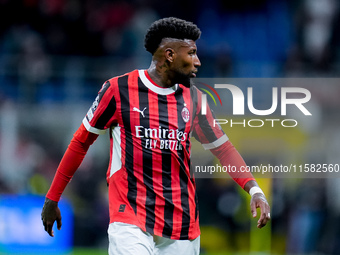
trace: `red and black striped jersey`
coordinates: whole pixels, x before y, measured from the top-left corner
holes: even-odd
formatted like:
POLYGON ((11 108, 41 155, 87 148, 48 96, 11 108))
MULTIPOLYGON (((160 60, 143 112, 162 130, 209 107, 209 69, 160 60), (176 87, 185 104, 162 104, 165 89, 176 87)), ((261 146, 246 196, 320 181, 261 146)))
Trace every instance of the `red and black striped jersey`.
POLYGON ((143 230, 156 235, 174 239, 193 239, 199 236, 200 232, 199 227, 196 190, 194 177, 190 175, 190 160, 191 144, 190 140, 192 135, 201 142, 205 148, 211 149, 225 143, 229 139, 218 125, 214 127, 213 122, 214 117, 208 107, 207 115, 201 115, 201 93, 194 85, 190 88, 178 84, 169 88, 161 88, 151 80, 146 70, 135 70, 127 74, 109 79, 102 87, 96 99, 82 122, 88 131, 98 134, 103 134, 108 129, 110 133, 111 146, 109 167, 107 173, 107 179, 109 186, 109 196, 110 222, 122 222, 137 225, 143 230))

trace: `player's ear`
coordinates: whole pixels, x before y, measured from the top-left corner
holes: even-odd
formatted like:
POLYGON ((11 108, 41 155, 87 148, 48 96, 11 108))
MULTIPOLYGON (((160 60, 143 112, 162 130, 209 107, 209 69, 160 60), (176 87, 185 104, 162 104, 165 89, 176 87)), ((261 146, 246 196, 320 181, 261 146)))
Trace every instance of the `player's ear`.
POLYGON ((175 53, 173 49, 171 48, 167 48, 165 51, 165 57, 167 61, 171 63, 172 62, 174 61, 174 57, 175 53))

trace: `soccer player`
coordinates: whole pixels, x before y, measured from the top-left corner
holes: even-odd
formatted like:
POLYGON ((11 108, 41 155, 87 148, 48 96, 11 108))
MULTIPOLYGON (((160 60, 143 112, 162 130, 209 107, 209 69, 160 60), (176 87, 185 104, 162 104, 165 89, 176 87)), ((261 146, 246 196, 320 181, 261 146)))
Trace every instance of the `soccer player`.
MULTIPOLYGON (((195 42, 200 36, 201 32, 194 23, 171 17, 155 21, 149 28, 145 37, 145 47, 152 55, 152 61, 148 70, 135 70, 123 75, 112 78, 105 82, 79 128, 75 133, 61 161, 47 195, 42 211, 42 222, 49 235, 54 236, 52 229, 54 222, 61 228, 61 214, 58 206, 58 202, 66 186, 81 163, 89 147, 99 135, 109 131, 111 144, 110 162, 107 173, 109 200, 110 222, 108 229, 109 241, 109 254, 129 254, 133 255, 170 254, 182 255, 199 254, 199 246, 200 236, 195 179, 190 173, 191 135, 200 141, 205 149, 209 149, 220 161, 222 165, 240 167, 246 164, 220 127, 213 125, 214 116, 208 106, 206 115, 201 115, 201 92, 191 82, 191 78, 195 77, 200 63, 195 42)), ((270 217, 270 208, 263 193, 250 173, 237 172, 229 174, 245 191, 251 194, 251 212, 256 218, 256 208, 260 208, 261 212, 258 222, 258 228, 265 226, 270 217)))

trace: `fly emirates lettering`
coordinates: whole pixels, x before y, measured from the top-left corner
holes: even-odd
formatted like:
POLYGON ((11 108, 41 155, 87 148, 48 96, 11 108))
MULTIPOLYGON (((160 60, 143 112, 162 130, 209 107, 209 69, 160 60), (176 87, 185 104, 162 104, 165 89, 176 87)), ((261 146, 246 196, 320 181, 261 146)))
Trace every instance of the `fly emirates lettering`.
POLYGON ((188 137, 188 133, 175 129, 170 129, 162 128, 160 125, 159 128, 146 128, 143 126, 135 126, 135 131, 136 137, 145 139, 145 143, 144 147, 150 149, 158 148, 168 150, 182 150, 183 148, 181 142, 185 141, 188 137))

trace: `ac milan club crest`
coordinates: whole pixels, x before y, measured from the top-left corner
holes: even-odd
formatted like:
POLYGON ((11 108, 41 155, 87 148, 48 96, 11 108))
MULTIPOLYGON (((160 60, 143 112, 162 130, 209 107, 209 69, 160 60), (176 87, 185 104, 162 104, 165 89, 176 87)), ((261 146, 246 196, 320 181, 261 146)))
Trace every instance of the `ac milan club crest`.
POLYGON ((188 122, 190 118, 190 114, 188 109, 185 105, 181 112, 181 115, 184 121, 184 122, 188 122))

